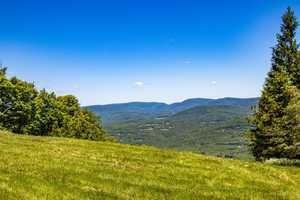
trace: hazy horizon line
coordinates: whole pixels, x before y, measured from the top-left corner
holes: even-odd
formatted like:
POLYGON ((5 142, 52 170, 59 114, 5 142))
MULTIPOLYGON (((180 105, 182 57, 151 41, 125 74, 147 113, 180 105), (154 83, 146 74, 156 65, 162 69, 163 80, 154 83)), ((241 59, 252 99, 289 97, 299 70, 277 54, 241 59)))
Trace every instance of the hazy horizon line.
POLYGON ((259 98, 259 96, 253 97, 239 97, 223 96, 225 97, 215 98, 198 97, 192 98, 188 98, 183 100, 177 101, 176 101, 169 103, 161 101, 128 101, 120 102, 110 103, 102 104, 98 104, 82 105, 82 107, 97 106, 115 105, 121 104, 138 103, 159 103, 163 104, 170 105, 178 103, 180 103, 184 102, 188 100, 201 99, 212 100, 229 99, 252 99, 259 98))

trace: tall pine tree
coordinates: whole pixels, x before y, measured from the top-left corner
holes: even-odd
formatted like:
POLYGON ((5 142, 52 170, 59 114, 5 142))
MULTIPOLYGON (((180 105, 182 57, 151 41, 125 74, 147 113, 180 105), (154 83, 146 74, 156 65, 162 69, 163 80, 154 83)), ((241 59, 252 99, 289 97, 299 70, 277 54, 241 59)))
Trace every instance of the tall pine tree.
POLYGON ((300 65, 298 57, 298 52, 299 54, 298 48, 299 46, 296 39, 296 30, 299 24, 292 9, 289 6, 286 12, 283 16, 282 19, 283 23, 281 26, 281 34, 277 34, 278 45, 277 43, 277 48, 274 49, 276 56, 274 62, 284 67, 291 81, 292 85, 295 85, 299 90, 300 86, 300 65))
POLYGON ((283 153, 285 158, 296 159, 300 159, 300 93, 296 86, 292 86, 289 91, 290 97, 290 101, 288 105, 285 110, 285 115, 283 118, 285 123, 281 131, 285 136, 286 134, 285 140, 286 140, 283 153))
POLYGON ((300 72, 298 69, 297 59, 298 47, 295 37, 296 30, 298 23, 291 8, 288 8, 282 19, 281 32, 277 36, 277 42, 276 46, 272 48, 272 66, 265 83, 256 113, 252 122, 255 128, 251 130, 251 149, 254 156, 257 160, 262 160, 274 157, 277 158, 286 157, 285 150, 288 146, 287 142, 289 138, 286 131, 282 131, 285 124, 284 119, 285 112, 290 100, 289 90, 291 85, 300 85, 300 72))

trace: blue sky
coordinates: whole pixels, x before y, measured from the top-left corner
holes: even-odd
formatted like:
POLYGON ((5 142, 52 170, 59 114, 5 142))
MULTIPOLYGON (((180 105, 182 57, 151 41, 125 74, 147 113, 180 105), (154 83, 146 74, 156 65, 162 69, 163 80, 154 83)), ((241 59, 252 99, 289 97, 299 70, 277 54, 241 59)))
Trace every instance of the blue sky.
POLYGON ((192 0, 122 0, 92 1, 88 0, 66 1, 0 0, 1 4, 0 21, 1 26, 0 37, 0 58, 3 64, 9 68, 9 76, 15 75, 23 79, 34 83, 40 88, 44 88, 55 91, 58 95, 75 94, 83 105, 100 104, 135 101, 157 101, 170 103, 196 97, 218 98, 230 96, 237 97, 250 97, 259 96, 266 74, 270 68, 270 48, 275 42, 275 35, 279 29, 281 16, 288 5, 292 6, 296 14, 300 19, 300 3, 296 0, 260 0, 244 1, 212 0, 208 1, 192 0))

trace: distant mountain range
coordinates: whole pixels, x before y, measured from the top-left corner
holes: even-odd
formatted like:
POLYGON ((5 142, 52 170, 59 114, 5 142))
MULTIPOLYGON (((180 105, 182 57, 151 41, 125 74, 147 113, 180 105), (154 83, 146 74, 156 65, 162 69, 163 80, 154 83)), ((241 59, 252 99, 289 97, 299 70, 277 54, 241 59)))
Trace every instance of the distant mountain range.
POLYGON ((234 98, 229 97, 225 98, 215 99, 200 98, 188 99, 184 101, 176 103, 170 104, 163 103, 157 102, 135 102, 115 104, 86 106, 86 108, 98 115, 100 115, 104 125, 123 122, 128 122, 132 121, 149 119, 154 117, 163 116, 168 116, 173 115, 180 112, 197 106, 213 106, 217 105, 230 106, 244 106, 253 105, 257 104, 259 98, 234 98))
POLYGON ((142 144, 151 145, 163 148, 176 148, 174 149, 193 151, 213 155, 227 156, 237 158, 249 158, 250 156, 247 146, 247 141, 244 136, 245 130, 249 128, 247 117, 251 114, 251 106, 258 104, 259 98, 228 98, 214 99, 196 98, 194 99, 188 99, 182 102, 169 104, 154 102, 136 102, 117 104, 88 106, 87 108, 101 117, 105 128, 108 132, 122 143, 133 144, 142 144))
POLYGON ((169 116, 159 116, 146 119, 142 119, 123 122, 117 122, 110 124, 104 126, 108 133, 118 139, 121 143, 134 144, 144 144, 156 146, 162 148, 173 148, 181 150, 185 150, 199 152, 212 155, 218 155, 239 158, 249 158, 250 155, 247 149, 247 141, 244 135, 245 131, 249 126, 247 118, 251 113, 251 105, 202 105, 200 106, 196 106, 169 116))

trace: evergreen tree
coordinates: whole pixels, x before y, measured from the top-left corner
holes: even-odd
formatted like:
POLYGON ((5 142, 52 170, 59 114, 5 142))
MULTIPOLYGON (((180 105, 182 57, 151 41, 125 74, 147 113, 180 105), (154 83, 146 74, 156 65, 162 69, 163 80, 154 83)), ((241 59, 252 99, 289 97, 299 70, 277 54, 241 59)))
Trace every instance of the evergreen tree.
POLYGON ((282 18, 281 33, 277 35, 277 45, 272 48, 272 66, 265 83, 259 103, 258 108, 255 114, 253 121, 254 128, 251 132, 251 148, 253 154, 257 160, 262 160, 267 158, 276 157, 278 158, 285 157, 285 149, 288 145, 287 142, 289 137, 285 131, 283 131, 285 110, 288 105, 290 100, 289 89, 291 85, 298 82, 298 75, 300 72, 297 68, 297 61, 298 47, 295 38, 295 31, 298 24, 291 8, 288 8, 282 18))
POLYGON ((282 118, 284 115, 284 108, 288 106, 289 100, 288 98, 289 80, 287 75, 281 66, 274 65, 269 73, 259 102, 258 109, 256 113, 253 121, 255 128, 251 132, 251 145, 253 154, 257 160, 261 160, 265 158, 276 157, 280 157, 280 149, 277 148, 283 143, 282 138, 278 130, 283 122, 282 118))
POLYGON ((300 91, 295 86, 291 86, 289 90, 289 94, 291 99, 288 105, 285 110, 285 114, 284 119, 285 124, 282 130, 287 137, 286 138, 286 146, 284 147, 285 151, 284 153, 286 158, 296 159, 300 159, 300 91))
POLYGON ((276 48, 274 50, 275 55, 276 53, 275 62, 279 65, 284 66, 285 69, 291 81, 292 85, 294 85, 300 88, 300 65, 298 57, 298 48, 299 46, 295 37, 296 35, 296 30, 298 26, 298 22, 297 19, 294 14, 293 10, 289 7, 288 8, 286 12, 282 17, 281 34, 277 34, 277 39, 278 43, 276 48))

